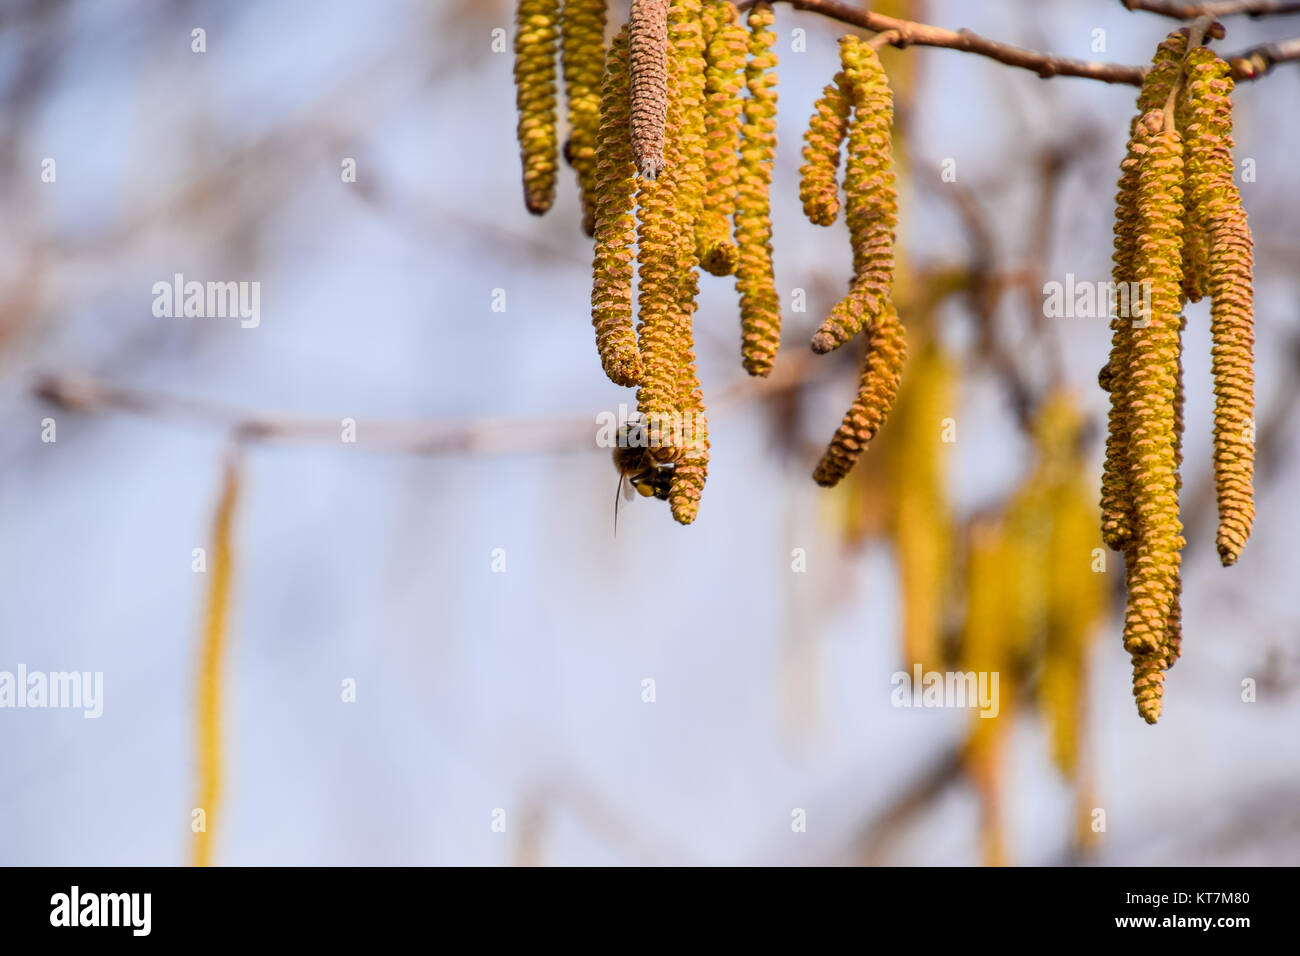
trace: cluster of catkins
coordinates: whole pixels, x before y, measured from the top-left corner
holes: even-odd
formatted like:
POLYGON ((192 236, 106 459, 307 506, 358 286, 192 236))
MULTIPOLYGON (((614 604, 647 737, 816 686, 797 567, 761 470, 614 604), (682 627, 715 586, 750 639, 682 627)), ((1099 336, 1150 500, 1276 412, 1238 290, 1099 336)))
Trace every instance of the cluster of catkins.
MULTIPOLYGON (((703 401, 694 361, 693 322, 701 272, 734 277, 739 300, 742 365, 753 376, 770 374, 780 341, 781 309, 773 275, 769 194, 776 141, 776 59, 771 4, 755 2, 742 25, 736 7, 725 0, 633 0, 629 19, 605 48, 605 0, 520 0, 516 41, 516 77, 526 205, 535 213, 545 212, 553 201, 557 163, 556 51, 558 46, 568 100, 569 135, 563 154, 577 173, 586 229, 594 239, 592 317, 602 366, 612 382, 637 388, 652 460, 673 467, 670 509, 681 524, 695 520, 707 471, 708 444, 703 401)), ((830 226, 840 209, 837 179, 841 145, 848 140, 843 189, 854 254, 853 286, 812 339, 814 352, 829 352, 866 330, 870 347, 859 394, 816 471, 817 482, 832 486, 848 472, 867 441, 876 433, 896 395, 905 351, 901 325, 890 303, 896 199, 890 156, 891 96, 875 50, 852 36, 842 40, 842 70, 819 101, 807 137, 801 196, 811 221, 830 226)))
POLYGON ((1249 534, 1253 518, 1253 325, 1251 237, 1233 176, 1230 66, 1182 30, 1170 34, 1159 48, 1143 84, 1120 177, 1114 233, 1113 277, 1117 287, 1143 288, 1146 308, 1112 318, 1112 352, 1099 381, 1112 397, 1101 503, 1103 539, 1109 547, 1124 554, 1128 595, 1123 644, 1133 657, 1134 691, 1140 716, 1152 724, 1160 715, 1165 671, 1178 659, 1181 644, 1180 553, 1184 543, 1179 507, 1183 404, 1181 341, 1185 301, 1211 296, 1212 370, 1214 382, 1214 469, 1219 515, 1217 546, 1223 565, 1235 563, 1249 534))
POLYGON ((1019 708, 1036 700, 1048 728, 1053 758, 1063 775, 1073 782, 1080 808, 1091 814, 1086 768, 1080 759, 1086 703, 1089 643, 1106 609, 1105 582, 1080 556, 1088 555, 1096 537, 1096 511, 1091 484, 1083 478, 1084 418, 1071 396, 1058 391, 1041 404, 1033 426, 1036 465, 1001 513, 982 512, 971 522, 966 543, 966 609, 956 670, 1001 674, 996 718, 973 715, 963 763, 981 795, 985 860, 990 866, 1008 863, 1002 826, 1009 767, 1007 755, 1019 708))
POLYGON ((694 361, 693 322, 701 270, 720 276, 734 275, 740 300, 744 366, 753 375, 769 373, 779 341, 780 308, 773 278, 768 194, 775 146, 776 61, 770 4, 754 4, 743 26, 735 7, 724 0, 633 0, 629 20, 604 48, 605 0, 520 0, 516 48, 516 71, 526 204, 532 212, 544 212, 552 200, 556 165, 555 50, 558 41, 569 100, 570 135, 564 154, 577 172, 588 232, 594 237, 592 317, 603 368, 614 383, 636 387, 651 459, 674 467, 669 500, 674 518, 684 524, 695 520, 707 471, 708 443, 703 401, 694 361))
POLYGON ((894 270, 894 236, 897 220, 897 198, 891 148, 892 94, 875 48, 853 36, 844 36, 840 42, 841 69, 818 100, 805 137, 800 195, 807 218, 816 225, 829 226, 836 220, 840 205, 837 177, 841 145, 847 140, 843 185, 845 211, 853 252, 853 279, 848 293, 835 305, 812 339, 812 351, 826 354, 866 331, 867 354, 857 395, 815 471, 814 478, 820 485, 833 486, 849 472, 869 441, 875 436, 896 399, 906 356, 904 330, 890 299, 894 270))

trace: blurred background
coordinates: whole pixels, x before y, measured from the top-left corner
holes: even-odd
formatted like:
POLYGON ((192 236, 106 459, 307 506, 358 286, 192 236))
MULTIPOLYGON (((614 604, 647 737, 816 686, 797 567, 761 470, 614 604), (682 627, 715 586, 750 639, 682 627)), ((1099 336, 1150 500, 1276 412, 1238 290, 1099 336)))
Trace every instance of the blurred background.
MULTIPOLYGON (((1114 186, 1137 91, 1078 78, 1049 79, 951 50, 916 48, 887 54, 899 105, 903 319, 914 346, 900 413, 839 489, 819 490, 809 475, 856 389, 856 354, 813 357, 805 344, 851 274, 847 230, 810 226, 797 201, 801 138, 815 99, 837 69, 838 24, 778 4, 779 145, 772 196, 777 280, 786 307, 784 343, 771 381, 743 374, 733 280, 705 277, 696 335, 712 440, 710 477, 696 524, 681 528, 653 498, 625 504, 614 536, 615 468, 595 440, 597 415, 636 400, 602 376, 589 320, 590 258, 570 169, 546 218, 528 216, 521 199, 512 78, 513 4, 502 0, 345 3, 2 0, 0 21, 0 670, 103 672, 103 717, 72 710, 0 710, 0 864, 185 864, 195 856, 196 678, 209 576, 192 571, 192 549, 210 548, 231 421, 323 422, 305 441, 252 435, 241 458, 223 692, 222 800, 211 824, 216 864, 1278 864, 1300 860, 1300 613, 1296 607, 1300 405, 1298 67, 1286 63, 1235 94, 1237 160, 1255 160, 1256 181, 1240 183, 1255 240, 1259 521, 1238 565, 1221 569, 1214 548, 1208 300, 1188 307, 1183 658, 1168 676, 1163 720, 1152 728, 1136 715, 1121 637, 1122 561, 1091 569, 1099 537, 1075 552, 1087 572, 1052 587, 1080 598, 1069 647, 1049 628, 1009 635, 996 749, 980 744, 973 710, 892 707, 891 676, 923 645, 938 668, 966 666, 980 545, 1016 526, 1053 470, 1042 410, 1068 408, 1070 483, 1095 501, 1108 400, 1095 381, 1110 346, 1105 318, 1045 318, 1043 283, 1109 279, 1114 186), (260 282, 262 321, 155 317, 153 283, 186 279, 260 282), (357 442, 338 440, 344 418, 356 420, 357 442)), ((970 2, 877 3, 877 9, 1069 56, 1143 65, 1174 22, 1106 0, 970 2)), ((1230 19, 1223 51, 1300 33, 1300 18, 1230 19)), ((1037 563, 993 562, 1017 601, 1039 602, 1037 563)))

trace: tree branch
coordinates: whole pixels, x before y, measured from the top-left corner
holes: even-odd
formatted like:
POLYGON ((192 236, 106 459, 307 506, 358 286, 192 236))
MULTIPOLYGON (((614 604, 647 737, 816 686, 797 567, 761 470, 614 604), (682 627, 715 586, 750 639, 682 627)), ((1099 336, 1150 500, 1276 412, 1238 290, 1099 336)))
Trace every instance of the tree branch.
MULTIPOLYGON (((899 48, 915 45, 953 49, 986 57, 1007 65, 1032 71, 1042 78, 1071 76, 1139 87, 1148 67, 1061 57, 996 41, 965 29, 953 30, 887 16, 853 6, 841 0, 769 0, 785 3, 797 10, 814 13, 853 26, 879 33, 890 32, 893 36, 892 45, 899 48)), ((1263 75, 1276 63, 1300 59, 1300 38, 1252 48, 1223 58, 1231 65, 1234 79, 1251 80, 1263 75)), ((1179 18, 1185 18, 1181 11, 1215 7, 1241 7, 1226 12, 1253 12, 1247 8, 1264 4, 1233 0, 1233 2, 1180 5, 1179 18)), ((742 11, 754 6, 758 0, 742 0, 736 5, 742 11)), ((1280 8, 1297 4, 1274 3, 1278 9, 1258 12, 1291 12, 1280 8)), ((1188 19, 1207 14, 1186 13, 1188 19)))
POLYGON ((1143 11, 1177 19, 1189 20, 1204 16, 1215 18, 1243 14, 1255 17, 1300 13, 1300 0, 1210 0, 1206 2, 1187 2, 1183 0, 1121 0, 1124 7, 1131 11, 1143 11))

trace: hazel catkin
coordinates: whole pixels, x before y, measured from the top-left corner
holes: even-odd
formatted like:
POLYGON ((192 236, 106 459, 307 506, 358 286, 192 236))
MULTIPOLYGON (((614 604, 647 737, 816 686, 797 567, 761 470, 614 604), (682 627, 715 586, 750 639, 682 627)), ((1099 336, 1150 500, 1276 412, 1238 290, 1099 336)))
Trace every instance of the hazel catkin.
POLYGON ((705 7, 705 22, 709 33, 707 37, 705 101, 705 200, 696 223, 696 238, 701 266, 712 275, 733 275, 739 258, 739 250, 732 238, 731 220, 735 210, 739 161, 738 142, 743 105, 740 93, 743 86, 748 34, 736 19, 735 8, 724 0, 711 0, 705 7))
POLYGON ((679 295, 682 276, 682 240, 688 227, 677 183, 680 176, 682 110, 678 94, 679 78, 673 49, 668 49, 667 104, 664 138, 664 167, 660 176, 639 178, 637 235, 638 255, 638 340, 643 367, 636 401, 651 430, 650 454, 659 462, 675 459, 681 450, 671 422, 678 408, 678 362, 682 353, 679 295))
POLYGON ((851 104, 845 73, 841 70, 824 89, 822 96, 817 100, 806 132, 803 153, 804 162, 801 168, 800 197, 806 217, 816 225, 829 226, 834 223, 840 209, 838 173, 841 146, 846 135, 851 104))
POLYGON ((640 175, 653 180, 665 167, 665 144, 669 94, 668 87, 668 22, 669 0, 632 0, 629 24, 631 110, 630 127, 633 152, 640 175))
POLYGON ((525 204, 530 213, 540 215, 549 210, 554 198, 557 161, 556 104, 556 54, 559 40, 560 18, 559 0, 520 0, 517 12, 514 71, 518 114, 517 133, 522 157, 525 204))
POLYGON ((1188 38, 1185 28, 1169 33, 1157 49, 1138 96, 1138 112, 1130 125, 1130 140, 1127 155, 1122 162, 1116 197, 1112 278, 1116 288, 1127 293, 1117 301, 1127 308, 1117 309, 1110 326, 1113 332, 1111 356, 1098 381, 1111 395, 1101 500, 1103 542, 1113 550, 1124 551, 1132 541, 1134 532, 1129 475, 1128 439, 1127 376, 1130 364, 1136 306, 1141 301, 1132 292, 1140 290, 1134 270, 1134 253, 1139 230, 1138 196, 1139 186, 1139 159, 1147 147, 1144 134, 1139 136, 1139 125, 1146 112, 1164 106, 1177 81, 1188 38))
POLYGON ((815 470, 814 479, 820 486, 833 487, 846 475, 883 423, 896 398, 906 357, 906 343, 902 325, 896 313, 890 310, 879 317, 872 327, 858 393, 815 470))
POLYGON ((1224 566, 1235 563, 1250 533, 1254 518, 1253 485, 1254 448, 1252 243, 1240 195, 1233 180, 1231 106, 1232 81, 1227 64, 1206 49, 1189 53, 1189 130, 1199 149, 1197 175, 1191 187, 1208 236, 1209 256, 1207 288, 1211 301, 1212 370, 1215 396, 1214 427, 1214 472, 1219 515, 1217 547, 1224 566))
POLYGON ((1177 131, 1164 129, 1164 113, 1155 109, 1144 116, 1138 128, 1148 147, 1140 159, 1139 209, 1140 229, 1134 252, 1135 274, 1150 287, 1149 313, 1143 326, 1134 329, 1127 388, 1130 433, 1129 462, 1133 512, 1140 526, 1126 569, 1131 580, 1125 618, 1124 645, 1135 658, 1135 690, 1144 717, 1158 710, 1159 683, 1154 680, 1156 658, 1164 659, 1167 632, 1177 599, 1181 537, 1177 495, 1176 446, 1180 311, 1182 203, 1182 141, 1177 131))
POLYGON ((776 38, 771 28, 774 19, 770 2, 759 2, 748 12, 749 54, 746 69, 746 83, 749 95, 744 102, 739 177, 734 224, 739 256, 735 272, 740 299, 743 366, 751 375, 764 376, 770 373, 779 344, 781 321, 780 301, 775 286, 772 258, 770 202, 769 194, 776 143, 776 55, 772 48, 776 38))
POLYGON ((854 274, 850 290, 833 308, 811 340, 813 352, 827 353, 847 342, 887 307, 894 271, 894 234, 897 218, 897 198, 891 152, 892 98, 888 81, 874 48, 852 36, 841 38, 841 60, 852 105, 852 115, 847 124, 848 153, 845 165, 844 186, 847 218, 853 250, 854 274))
POLYGON ((606 375, 616 384, 631 386, 638 384, 643 369, 632 318, 632 282, 636 223, 633 209, 634 167, 628 130, 629 113, 627 28, 623 29, 611 43, 601 94, 601 121, 597 136, 598 161, 594 171, 593 189, 594 239, 592 303, 592 320, 596 332, 597 346, 606 375))
POLYGON ((584 231, 590 236, 594 230, 594 195, 597 160, 596 143, 600 121, 601 86, 604 69, 604 41, 607 0, 564 0, 561 25, 561 63, 566 92, 570 132, 565 151, 565 157, 577 175, 583 214, 584 231))

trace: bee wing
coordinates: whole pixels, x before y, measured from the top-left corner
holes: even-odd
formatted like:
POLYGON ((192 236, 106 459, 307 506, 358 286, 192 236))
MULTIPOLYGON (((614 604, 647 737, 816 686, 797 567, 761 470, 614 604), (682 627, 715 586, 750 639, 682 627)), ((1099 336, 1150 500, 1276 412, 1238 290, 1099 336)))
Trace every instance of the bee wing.
POLYGON ((619 480, 619 485, 616 491, 614 514, 614 535, 617 536, 617 529, 619 506, 621 497, 630 497, 628 493, 631 487, 624 474, 620 471, 619 480))
POLYGON ((628 481, 625 475, 620 475, 620 487, 622 498, 626 501, 631 501, 637 496, 632 482, 628 481))

